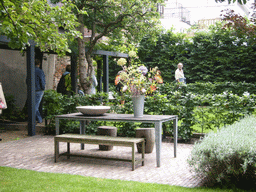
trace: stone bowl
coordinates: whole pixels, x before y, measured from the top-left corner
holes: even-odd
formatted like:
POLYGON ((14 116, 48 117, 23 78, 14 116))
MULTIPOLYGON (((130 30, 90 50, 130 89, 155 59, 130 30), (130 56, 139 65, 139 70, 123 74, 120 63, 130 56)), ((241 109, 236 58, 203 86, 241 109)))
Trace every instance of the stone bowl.
POLYGON ((107 112, 110 108, 110 106, 80 106, 76 107, 77 110, 85 115, 102 115, 107 112))

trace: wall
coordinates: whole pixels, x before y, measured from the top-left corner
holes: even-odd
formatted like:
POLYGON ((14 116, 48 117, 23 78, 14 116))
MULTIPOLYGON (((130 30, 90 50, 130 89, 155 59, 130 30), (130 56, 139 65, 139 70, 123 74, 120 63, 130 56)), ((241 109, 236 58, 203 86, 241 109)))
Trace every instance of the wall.
MULTIPOLYGON (((26 53, 23 54, 19 51, 0 49, 0 81, 2 85, 5 96, 9 95, 13 95, 16 101, 16 104, 21 110, 24 106, 26 101, 27 95, 26 76, 27 74, 26 53)), ((60 58, 56 55, 52 54, 44 54, 42 68, 45 74, 46 80, 46 90, 51 89, 56 89, 56 86, 60 78, 63 71, 65 71, 65 66, 71 62, 69 57, 60 58), (57 72, 60 67, 61 71, 57 72)))
POLYGON ((13 95, 16 101, 16 103, 19 108, 23 108, 24 105, 27 97, 26 92, 26 57, 22 55, 20 51, 6 50, 0 49, 0 81, 2 84, 3 89, 5 96, 9 95, 13 95))

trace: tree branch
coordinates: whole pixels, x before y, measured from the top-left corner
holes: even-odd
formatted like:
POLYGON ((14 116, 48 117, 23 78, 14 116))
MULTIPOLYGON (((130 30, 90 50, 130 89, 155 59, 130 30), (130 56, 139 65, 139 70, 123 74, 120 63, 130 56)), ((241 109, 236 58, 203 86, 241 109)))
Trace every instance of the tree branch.
POLYGON ((1 0, 1 3, 6 12, 8 17, 12 22, 12 24, 13 24, 15 29, 16 29, 17 32, 18 30, 16 28, 17 25, 16 24, 11 16, 5 6, 3 0, 1 0))

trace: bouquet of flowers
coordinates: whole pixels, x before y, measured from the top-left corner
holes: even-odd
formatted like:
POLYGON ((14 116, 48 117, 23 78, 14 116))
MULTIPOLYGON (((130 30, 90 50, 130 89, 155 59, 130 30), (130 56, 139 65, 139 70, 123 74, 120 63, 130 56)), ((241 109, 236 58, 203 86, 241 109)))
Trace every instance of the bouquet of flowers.
POLYGON ((123 86, 122 91, 130 93, 133 97, 139 96, 140 95, 151 94, 155 91, 156 91, 158 83, 163 83, 163 81, 161 75, 160 70, 158 70, 158 67, 148 70, 145 65, 141 64, 135 60, 137 58, 136 54, 137 53, 133 51, 129 51, 129 56, 131 60, 130 64, 128 67, 126 66, 127 62, 125 58, 120 58, 117 62, 118 66, 122 66, 123 70, 119 72, 119 73, 115 81, 115 84, 121 83, 123 86))

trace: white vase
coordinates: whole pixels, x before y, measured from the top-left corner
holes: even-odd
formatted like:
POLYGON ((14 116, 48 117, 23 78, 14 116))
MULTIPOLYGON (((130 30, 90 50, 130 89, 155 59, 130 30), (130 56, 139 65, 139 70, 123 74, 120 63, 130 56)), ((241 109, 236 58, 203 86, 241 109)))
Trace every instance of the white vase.
POLYGON ((144 101, 145 95, 137 95, 139 96, 134 96, 132 97, 133 105, 134 113, 134 117, 143 117, 144 107, 144 101))

